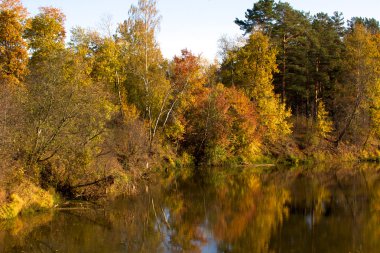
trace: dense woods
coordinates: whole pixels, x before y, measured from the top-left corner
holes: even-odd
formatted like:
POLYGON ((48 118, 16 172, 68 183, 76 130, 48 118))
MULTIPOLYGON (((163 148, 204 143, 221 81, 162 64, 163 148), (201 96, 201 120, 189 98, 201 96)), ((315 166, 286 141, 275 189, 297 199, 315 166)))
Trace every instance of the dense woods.
MULTIPOLYGON (((116 31, 106 34, 79 27, 72 28, 69 41, 64 27, 65 15, 58 8, 42 7, 37 15, 29 17, 20 0, 0 0, 0 155, 1 201, 14 206, 32 206, 42 198, 47 207, 52 205, 54 199, 44 194, 48 191, 72 198, 97 198, 106 194, 135 190, 135 180, 148 177, 156 169, 177 170, 187 166, 194 166, 195 170, 201 165, 245 165, 274 161, 292 163, 309 160, 344 159, 378 159, 380 128, 380 22, 370 18, 353 17, 346 24, 342 13, 337 12, 330 16, 325 13, 311 14, 295 9, 287 3, 270 0, 258 0, 245 14, 245 18, 234 21, 242 30, 242 38, 221 38, 219 60, 211 63, 185 48, 171 59, 164 59, 155 36, 161 23, 155 0, 140 0, 136 6, 132 5, 125 21, 119 24, 116 31), (17 186, 30 184, 37 187, 31 194, 36 194, 30 202, 20 189, 30 188, 17 186)), ((1 208, 0 217, 13 216, 6 208, 1 208)))

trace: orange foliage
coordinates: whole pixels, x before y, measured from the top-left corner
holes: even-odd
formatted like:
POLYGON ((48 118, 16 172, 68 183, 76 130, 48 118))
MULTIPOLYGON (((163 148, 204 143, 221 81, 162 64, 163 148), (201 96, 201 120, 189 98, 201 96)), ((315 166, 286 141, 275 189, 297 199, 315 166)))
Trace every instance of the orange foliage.
POLYGON ((195 157, 197 161, 206 161, 212 164, 223 163, 223 162, 237 157, 243 161, 243 162, 253 156, 252 148, 257 138, 256 129, 257 125, 256 120, 256 112, 254 106, 242 92, 233 87, 227 88, 220 84, 212 88, 205 88, 198 94, 197 99, 185 115, 187 121, 184 145, 195 157))
POLYGON ((0 2, 0 81, 4 79, 6 83, 17 84, 22 81, 27 72, 27 63, 28 59, 27 50, 27 46, 22 37, 24 27, 22 22, 25 18, 27 14, 26 10, 18 0, 5 0, 0 2))
POLYGON ((23 20, 24 19, 27 17, 28 13, 25 7, 23 6, 21 1, 19 0, 1 0, 0 5, 0 10, 3 11, 12 11, 18 14, 18 17, 23 20))

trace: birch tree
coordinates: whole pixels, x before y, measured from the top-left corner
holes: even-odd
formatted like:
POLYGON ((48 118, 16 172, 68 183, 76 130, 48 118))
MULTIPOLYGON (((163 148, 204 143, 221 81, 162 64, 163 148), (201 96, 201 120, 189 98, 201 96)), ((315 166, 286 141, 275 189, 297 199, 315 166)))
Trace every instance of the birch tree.
POLYGON ((151 150, 154 139, 160 126, 162 126, 162 121, 170 109, 167 108, 170 100, 171 92, 171 88, 169 82, 166 77, 166 69, 167 63, 164 59, 155 37, 159 27, 160 17, 154 0, 140 0, 137 6, 132 5, 130 10, 128 19, 119 25, 118 32, 119 37, 118 42, 124 45, 126 52, 125 56, 128 63, 124 68, 126 75, 125 86, 129 102, 136 105, 147 122, 149 141, 149 150, 151 150))

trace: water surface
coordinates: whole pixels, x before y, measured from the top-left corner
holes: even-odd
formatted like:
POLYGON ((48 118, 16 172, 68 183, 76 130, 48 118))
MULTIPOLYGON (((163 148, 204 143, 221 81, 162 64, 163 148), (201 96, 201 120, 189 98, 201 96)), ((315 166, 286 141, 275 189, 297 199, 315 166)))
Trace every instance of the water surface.
POLYGON ((106 207, 101 207, 85 209, 81 208, 48 212, 0 223, 0 252, 65 252, 69 253, 124 252, 293 252, 354 252, 378 253, 380 248, 380 169, 375 166, 360 165, 326 169, 312 168, 314 169, 274 170, 262 172, 258 169, 241 168, 228 170, 216 169, 207 173, 180 178, 169 176, 154 186, 150 185, 145 193, 132 197, 118 199, 106 207))

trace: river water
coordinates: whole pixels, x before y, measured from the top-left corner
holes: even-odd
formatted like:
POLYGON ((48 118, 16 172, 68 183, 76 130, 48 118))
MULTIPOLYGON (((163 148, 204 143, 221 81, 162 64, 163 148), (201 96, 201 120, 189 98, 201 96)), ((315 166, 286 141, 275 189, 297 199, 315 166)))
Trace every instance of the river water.
POLYGON ((180 177, 169 175, 155 184, 147 183, 146 191, 136 196, 119 198, 106 206, 88 205, 36 214, 0 223, 0 252, 62 252, 73 253, 159 252, 299 252, 380 253, 380 168, 373 165, 342 165, 334 168, 315 167, 311 169, 301 168, 287 170, 258 168, 212 169, 201 174, 193 175, 186 173, 180 177))

